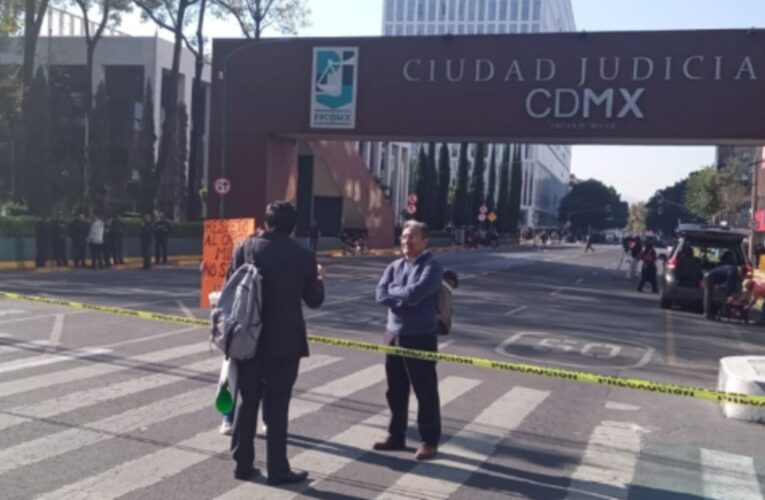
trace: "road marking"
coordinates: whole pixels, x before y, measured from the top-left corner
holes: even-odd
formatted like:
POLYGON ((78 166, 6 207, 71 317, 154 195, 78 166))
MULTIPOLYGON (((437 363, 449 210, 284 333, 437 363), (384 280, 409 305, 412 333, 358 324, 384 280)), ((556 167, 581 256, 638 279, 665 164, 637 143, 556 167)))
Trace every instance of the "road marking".
POLYGON ((505 313, 505 316, 511 316, 516 314, 528 308, 528 306, 519 306, 505 313))
POLYGON ((584 280, 583 278, 580 278, 576 280, 576 284, 582 284, 584 280))
MULTIPOLYGON (((600 488, 609 492, 608 498, 627 498, 629 491, 629 486, 633 479, 641 447, 641 435, 646 431, 636 424, 616 421, 603 421, 592 433, 580 464, 571 477, 571 486, 579 490, 589 491, 594 494, 598 494, 600 488)), ((578 493, 568 497, 581 498, 578 493)))
MULTIPOLYGON (((34 340, 36 341, 24 342, 18 342, 0 345, 0 354, 9 353, 22 353, 28 352, 39 353, 44 352, 44 348, 48 346, 48 340, 34 340)), ((0 334, 0 338, 12 338, 12 335, 0 334)))
POLYGON ((380 499, 389 499, 410 498, 418 496, 447 499, 459 489, 479 467, 493 455, 498 444, 522 423, 548 396, 549 392, 520 387, 515 387, 496 401, 439 448, 440 457, 434 462, 423 462, 402 476, 389 489, 395 491, 402 491, 406 494, 400 495, 385 492, 376 498, 380 499))
POLYGON ((16 360, 0 364, 0 373, 5 373, 44 366, 77 359, 85 357, 94 356, 110 352, 110 349, 96 348, 89 348, 85 349, 80 349, 69 351, 64 354, 58 354, 54 355, 48 354, 42 354, 38 356, 16 360))
POLYGON ((441 343, 438 345, 438 350, 441 351, 445 350, 448 347, 454 342, 453 340, 449 340, 441 343))
MULTIPOLYGON (((98 474, 64 486, 37 498, 52 499, 73 499, 89 498, 100 499, 121 497, 139 489, 151 486, 188 468, 209 459, 211 454, 225 453, 230 440, 220 435, 218 429, 204 431, 174 445, 124 463, 98 474)), ((383 380, 385 376, 381 365, 374 366, 316 388, 292 400, 290 411, 290 422, 308 413, 314 412, 383 380), (321 399, 320 402, 306 400, 305 398, 321 399)), ((327 364, 328 355, 323 361, 316 356, 311 356, 301 363, 300 374, 304 374, 327 364)))
POLYGON ((54 351, 60 344, 61 336, 63 331, 64 321, 64 314, 56 314, 54 319, 54 323, 49 339, 50 345, 48 349, 48 353, 54 351))
POLYGON ((4 310, 0 310, 0 317, 8 316, 13 315, 20 314, 24 314, 28 312, 27 310, 19 309, 8 309, 4 310))
MULTIPOLYGON (((221 363, 221 358, 218 356, 181 366, 163 373, 150 375, 105 386, 96 387, 45 400, 32 404, 10 408, 0 413, 0 431, 14 425, 29 421, 33 418, 40 419, 49 418, 90 406, 165 386, 182 380, 186 380, 191 376, 206 376, 209 372, 217 370, 221 363)), ((304 363, 313 369, 325 366, 339 361, 343 358, 328 355, 314 354, 304 363)))
POLYGON ((180 300, 176 300, 176 302, 183 313, 186 317, 192 319, 196 319, 196 318, 189 308, 180 300))
POLYGON ((703 471, 704 497, 711 499, 763 500, 753 461, 751 457, 727 453, 720 451, 701 448, 701 459, 703 471))
MULTIPOLYGON (((246 483, 220 496, 215 500, 225 500, 261 498, 284 500, 300 496, 309 488, 314 491, 321 488, 323 481, 367 453, 376 437, 383 437, 389 418, 389 410, 384 410, 328 439, 325 444, 305 451, 290 459, 291 466, 298 470, 309 470, 312 477, 318 480, 309 484, 298 485, 290 490, 275 488, 253 483, 246 483)), ((479 380, 451 376, 439 382, 439 393, 442 407, 461 396, 481 383, 479 380)), ((416 412, 412 409, 410 416, 416 412)))
POLYGON ((667 338, 666 343, 666 354, 667 364, 672 365, 677 365, 677 360, 675 350, 675 340, 673 324, 673 316, 671 312, 665 310, 665 326, 667 338))
POLYGON ((76 381, 99 377, 117 372, 131 369, 144 364, 168 362, 173 359, 209 351, 209 342, 200 342, 154 352, 139 356, 124 359, 125 364, 107 363, 95 363, 89 366, 81 367, 60 371, 53 375, 49 373, 0 383, 0 398, 22 393, 65 384, 76 381))
POLYGON ((639 406, 621 403, 608 401, 605 405, 605 409, 620 411, 639 411, 640 407, 639 406))

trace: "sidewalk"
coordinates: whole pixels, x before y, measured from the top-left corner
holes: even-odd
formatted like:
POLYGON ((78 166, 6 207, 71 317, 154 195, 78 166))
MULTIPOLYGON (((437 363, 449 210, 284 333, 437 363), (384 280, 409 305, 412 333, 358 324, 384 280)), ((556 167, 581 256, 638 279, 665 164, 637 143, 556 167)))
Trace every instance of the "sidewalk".
MULTIPOLYGON (((76 269, 72 264, 73 261, 70 258, 68 267, 57 267, 54 262, 48 261, 46 267, 39 268, 35 267, 35 260, 19 261, 8 261, 0 262, 0 271, 26 270, 38 272, 63 272, 76 269)), ((198 265, 201 261, 201 256, 187 255, 182 256, 168 256, 168 263, 162 265, 174 265, 178 266, 187 265, 198 265)), ((143 257, 127 257, 125 260, 125 265, 114 265, 110 268, 117 270, 131 268, 140 268, 143 264, 143 257)), ((87 259, 85 264, 90 265, 90 259, 87 259)))

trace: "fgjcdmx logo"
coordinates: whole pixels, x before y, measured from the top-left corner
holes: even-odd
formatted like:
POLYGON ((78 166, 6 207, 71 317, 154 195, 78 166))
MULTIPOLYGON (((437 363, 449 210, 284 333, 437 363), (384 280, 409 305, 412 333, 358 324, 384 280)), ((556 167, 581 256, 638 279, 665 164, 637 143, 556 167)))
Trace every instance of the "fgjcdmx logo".
POLYGON ((355 128, 355 122, 358 57, 358 48, 352 47, 316 47, 313 53, 312 93, 311 108, 311 128, 355 128))

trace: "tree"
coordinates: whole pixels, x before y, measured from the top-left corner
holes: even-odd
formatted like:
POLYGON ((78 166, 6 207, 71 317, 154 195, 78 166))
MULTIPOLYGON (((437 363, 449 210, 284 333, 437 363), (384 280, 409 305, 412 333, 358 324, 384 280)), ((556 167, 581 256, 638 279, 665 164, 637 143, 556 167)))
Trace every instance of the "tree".
POLYGON ((523 174, 522 171, 522 163, 520 149, 517 145, 514 152, 510 182, 510 193, 508 203, 509 207, 508 214, 508 223, 507 230, 513 234, 517 231, 519 226, 521 213, 522 183, 523 174))
POLYGON ((166 102, 160 104, 164 111, 164 116, 157 160, 148 179, 153 204, 156 197, 162 175, 168 167, 170 154, 176 142, 178 103, 178 84, 179 80, 181 48, 184 43, 184 29, 188 21, 187 15, 191 7, 200 0, 134 0, 137 6, 141 8, 143 17, 153 20, 160 28, 170 31, 173 35, 174 39, 172 63, 167 82, 166 102))
POLYGON ((26 145, 26 167, 24 173, 24 192, 26 200, 31 212, 38 215, 49 215, 53 204, 52 188, 54 177, 51 167, 52 163, 52 137, 51 100, 48 82, 44 71, 41 67, 37 69, 30 94, 28 114, 26 145))
POLYGON ((185 104, 181 103, 179 107, 176 140, 170 153, 168 169, 164 173, 160 181, 160 187, 155 207, 166 216, 174 219, 184 212, 186 199, 186 164, 188 144, 187 138, 188 126, 188 115, 185 104))
POLYGON ((245 38, 260 39, 264 30, 268 28, 272 28, 279 33, 287 35, 296 35, 299 29, 309 25, 310 10, 306 6, 306 0, 214 0, 216 4, 220 6, 223 11, 233 16, 238 23, 245 38))
POLYGON ((110 126, 109 111, 105 84, 101 81, 95 95, 95 104, 91 114, 92 133, 88 145, 88 155, 91 165, 87 181, 88 185, 85 201, 90 201, 96 210, 103 213, 107 206, 106 200, 107 188, 107 175, 110 165, 110 126))
POLYGON ((602 230, 608 228, 622 228, 628 225, 629 205, 622 201, 620 195, 613 187, 607 186, 599 181, 591 179, 574 185, 569 193, 561 200, 559 217, 562 222, 571 222, 571 231, 577 234, 585 234, 591 231, 602 230))
POLYGON ((437 197, 436 195, 436 213, 434 229, 443 229, 448 219, 448 214, 449 192, 451 181, 451 176, 450 155, 447 143, 442 143, 439 153, 438 164, 437 197))
POLYGON ((627 229, 630 234, 641 234, 645 232, 646 228, 646 216, 647 212, 646 207, 646 203, 640 202, 630 205, 629 210, 629 215, 627 229))
POLYGON ((91 184, 90 178, 92 167, 92 160, 89 155, 90 147, 90 139, 94 131, 92 124, 94 104, 93 99, 93 64, 95 50, 107 25, 119 25, 121 21, 121 14, 129 11, 133 8, 129 0, 73 0, 79 7, 83 15, 86 47, 86 73, 85 88, 86 104, 84 157, 83 168, 84 190, 84 198, 87 203, 91 198, 90 190, 91 184), (97 8, 100 16, 94 32, 91 25, 90 13, 97 8))
POLYGON ((710 166, 689 175, 686 186, 685 199, 685 206, 688 211, 702 219, 717 223, 721 208, 721 204, 718 189, 718 175, 717 170, 714 166, 710 166))
POLYGON ((203 141, 205 129, 205 98, 202 77, 205 60, 205 39, 203 30, 205 17, 207 9, 207 0, 201 0, 197 12, 197 28, 195 37, 190 41, 184 37, 186 44, 195 56, 195 71, 192 86, 191 126, 191 140, 189 150, 188 177, 187 191, 185 195, 187 204, 186 219, 191 220, 197 219, 201 213, 201 200, 197 194, 200 188, 200 177, 198 173, 201 169, 205 152, 203 148, 203 141))
POLYGON ((457 177, 457 183, 454 198, 454 203, 452 212, 453 216, 453 223, 455 227, 465 226, 469 223, 468 212, 468 185, 469 165, 467 155, 468 144, 461 142, 459 155, 457 177))
MULTIPOLYGON (((18 145, 20 141, 19 132, 19 122, 21 115, 21 85, 18 67, 11 65, 0 65, 0 196, 9 195, 11 199, 16 197, 16 162, 18 145)), ((20 21, 24 3, 20 0, 4 0, 0 8, 0 50, 7 50, 10 43, 10 36, 16 34, 20 28, 20 21)))
POLYGON ((646 226, 649 230, 666 235, 674 235, 679 221, 691 219, 696 219, 684 206, 687 179, 683 179, 672 186, 659 190, 652 196, 646 204, 646 226))
POLYGON ((485 200, 485 145, 482 143, 478 143, 476 149, 470 187, 470 194, 469 211, 468 215, 471 222, 476 220, 481 206, 485 200))
POLYGON ((496 209, 496 183, 497 179, 496 164, 496 144, 492 148, 489 166, 489 174, 488 189, 485 202, 489 212, 494 212, 496 209))
POLYGON ((506 232, 510 229, 509 220, 510 211, 509 202, 510 175, 509 171, 510 169, 509 162, 510 146, 508 143, 504 149, 503 157, 500 169, 500 178, 497 205, 496 211, 498 216, 498 228, 500 232, 506 232))
POLYGON ((140 129, 138 136, 137 157, 137 164, 140 175, 140 189, 134 190, 137 191, 141 212, 145 214, 152 213, 154 205, 153 176, 155 157, 155 149, 156 137, 154 119, 154 111, 153 94, 151 82, 147 81, 145 90, 140 129))
POLYGON ((417 204, 417 212, 415 216, 416 219, 423 222, 428 222, 431 206, 430 202, 431 194, 431 182, 429 178, 429 159, 424 145, 421 144, 418 157, 416 173, 416 194, 418 199, 417 204))
POLYGON ((727 221, 730 225, 745 226, 751 216, 746 212, 750 202, 749 193, 746 178, 742 179, 740 175, 742 170, 741 163, 738 159, 734 159, 726 164, 717 174, 718 195, 720 204, 720 208, 719 221, 727 221))

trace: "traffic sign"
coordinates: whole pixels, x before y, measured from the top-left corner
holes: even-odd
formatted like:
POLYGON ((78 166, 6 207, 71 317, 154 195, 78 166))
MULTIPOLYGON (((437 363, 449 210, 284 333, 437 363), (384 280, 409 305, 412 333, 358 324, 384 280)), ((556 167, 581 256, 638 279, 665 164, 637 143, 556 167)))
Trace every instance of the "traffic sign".
POLYGON ((411 214, 409 215, 413 215, 417 212, 417 208, 416 205, 412 204, 411 204, 407 206, 407 213, 411 214))
POLYGON ((498 217, 497 216, 494 212, 490 212, 487 217, 487 218, 490 222, 494 222, 498 217))
POLYGON ((408 195, 407 200, 408 204, 413 205, 417 204, 418 200, 418 196, 416 194, 412 193, 408 195))
POLYGON ((231 190, 231 183, 229 179, 224 177, 220 177, 215 180, 214 184, 214 188, 217 194, 222 195, 220 196, 227 195, 231 190))
POLYGON ((479 209, 479 212, 482 214, 486 214, 488 211, 488 209, 486 205, 481 205, 479 209))
POLYGON ((748 225, 750 229, 754 230, 758 229, 759 225, 757 219, 751 219, 748 225))
POLYGON ((482 222, 486 220, 486 215, 482 213, 478 215, 478 220, 482 222))

